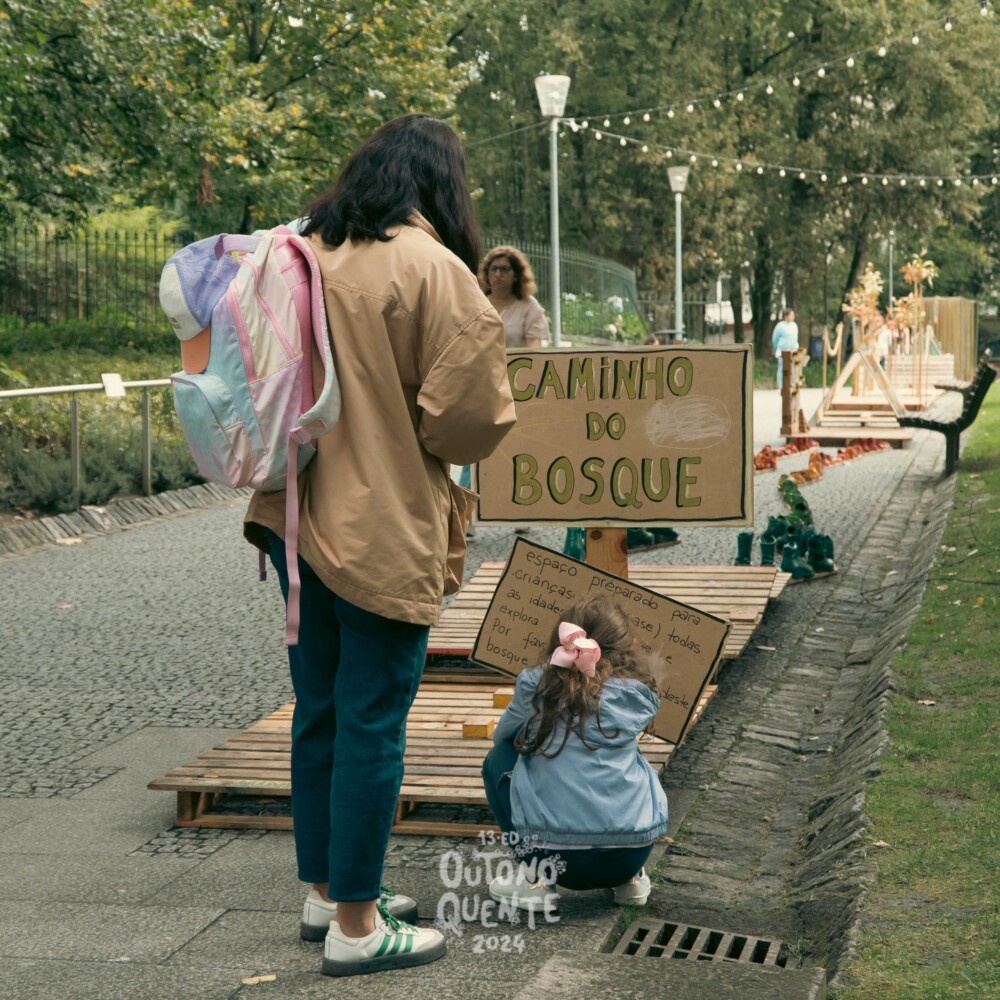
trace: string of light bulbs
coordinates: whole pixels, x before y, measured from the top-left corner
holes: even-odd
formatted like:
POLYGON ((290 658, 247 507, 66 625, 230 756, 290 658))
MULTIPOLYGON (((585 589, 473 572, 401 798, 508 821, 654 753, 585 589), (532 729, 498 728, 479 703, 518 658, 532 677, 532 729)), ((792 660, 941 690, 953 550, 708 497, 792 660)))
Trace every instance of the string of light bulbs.
MULTIPOLYGON (((861 58, 873 51, 882 59, 886 56, 890 46, 906 39, 908 33, 903 31, 884 40, 875 48, 868 47, 855 50, 799 70, 773 75, 769 78, 728 90, 677 100, 665 105, 597 113, 579 117, 601 119, 605 128, 611 127, 611 119, 620 119, 625 126, 633 124, 632 119, 637 118, 647 124, 656 115, 664 113, 669 120, 675 118, 681 109, 688 115, 707 105, 719 110, 730 98, 741 104, 750 96, 761 91, 768 97, 775 93, 775 82, 788 79, 793 87, 799 88, 805 80, 814 76, 822 78, 841 66, 852 70, 861 58)), ((989 17, 992 12, 989 0, 967 0, 966 4, 954 12, 942 15, 910 29, 909 36, 912 45, 920 44, 922 35, 935 28, 942 27, 947 32, 951 32, 961 16, 977 8, 980 16, 989 17)), ((789 37, 794 37, 794 32, 789 32, 789 37)))
POLYGON ((991 173, 962 175, 949 177, 929 174, 836 171, 828 168, 807 167, 767 162, 762 163, 751 159, 704 152, 659 143, 602 129, 590 129, 587 121, 580 123, 570 118, 559 122, 577 133, 589 130, 595 141, 611 140, 623 147, 635 146, 643 153, 662 152, 667 159, 677 157, 693 164, 704 161, 714 168, 730 168, 736 173, 760 176, 771 173, 783 178, 790 176, 804 181, 809 180, 840 185, 859 183, 863 186, 876 185, 901 188, 960 187, 966 184, 973 188, 997 186, 1000 182, 1000 175, 991 173))

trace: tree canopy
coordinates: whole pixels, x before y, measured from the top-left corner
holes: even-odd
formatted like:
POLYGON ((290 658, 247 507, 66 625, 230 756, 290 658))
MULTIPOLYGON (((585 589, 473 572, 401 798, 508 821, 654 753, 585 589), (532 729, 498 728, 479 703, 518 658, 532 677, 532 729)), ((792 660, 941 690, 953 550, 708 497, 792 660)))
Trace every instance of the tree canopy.
POLYGON ((993 294, 1000 198, 992 181, 1000 138, 996 103, 1000 18, 977 0, 909 0, 759 0, 519 0, 515 3, 454 0, 149 0, 139 16, 131 0, 0 0, 0 62, 5 99, 0 110, 0 212, 5 219, 33 217, 73 221, 108 204, 113 191, 175 213, 195 232, 247 229, 289 217, 334 176, 345 155, 378 124, 403 111, 422 109, 452 120, 466 137, 470 175, 483 228, 544 241, 548 231, 548 143, 533 89, 535 75, 565 72, 573 80, 558 146, 563 241, 634 266, 644 290, 669 292, 673 272, 673 203, 666 168, 682 162, 692 169, 684 201, 683 263, 686 287, 695 289, 722 274, 747 278, 759 344, 782 297, 821 322, 832 320, 864 265, 894 230, 899 261, 924 246, 944 265, 939 287, 976 295, 993 294))

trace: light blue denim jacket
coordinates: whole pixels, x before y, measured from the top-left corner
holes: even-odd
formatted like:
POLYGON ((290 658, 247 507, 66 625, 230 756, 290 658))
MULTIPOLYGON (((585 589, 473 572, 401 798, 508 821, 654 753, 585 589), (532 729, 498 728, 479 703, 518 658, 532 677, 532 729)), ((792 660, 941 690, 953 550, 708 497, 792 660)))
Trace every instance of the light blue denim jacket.
MULTIPOLYGON (((666 832, 668 813, 667 798, 653 769, 639 752, 637 738, 655 715, 660 701, 644 683, 630 678, 608 678, 601 691, 600 728, 595 715, 587 718, 582 731, 587 743, 596 749, 590 751, 573 731, 559 755, 551 758, 540 755, 519 756, 511 776, 512 822, 519 835, 559 844, 603 847, 647 844, 666 832)), ((499 720, 493 736, 494 744, 513 740, 532 714, 532 702, 543 667, 525 670, 517 677, 514 698, 499 720)), ((560 746, 565 728, 559 721, 554 728, 552 748, 560 746)))

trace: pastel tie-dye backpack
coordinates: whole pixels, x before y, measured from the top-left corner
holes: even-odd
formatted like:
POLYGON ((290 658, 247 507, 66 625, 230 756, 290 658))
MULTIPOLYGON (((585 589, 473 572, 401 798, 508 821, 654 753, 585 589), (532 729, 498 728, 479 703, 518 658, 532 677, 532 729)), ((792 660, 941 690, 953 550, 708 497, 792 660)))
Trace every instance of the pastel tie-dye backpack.
MULTIPOLYGON (((171 376, 175 409, 199 471, 209 480, 231 487, 249 486, 266 492, 287 489, 285 537, 289 584, 286 643, 297 643, 299 578, 297 569, 298 511, 297 477, 316 452, 311 442, 329 431, 339 419, 341 400, 329 336, 318 264, 309 242, 284 226, 246 236, 221 234, 188 245, 169 258, 160 280, 160 301, 181 344, 184 371, 171 376), (320 393, 314 393, 313 358, 318 356, 324 374, 320 393)), ((261 553, 261 578, 265 576, 265 561, 261 553)))

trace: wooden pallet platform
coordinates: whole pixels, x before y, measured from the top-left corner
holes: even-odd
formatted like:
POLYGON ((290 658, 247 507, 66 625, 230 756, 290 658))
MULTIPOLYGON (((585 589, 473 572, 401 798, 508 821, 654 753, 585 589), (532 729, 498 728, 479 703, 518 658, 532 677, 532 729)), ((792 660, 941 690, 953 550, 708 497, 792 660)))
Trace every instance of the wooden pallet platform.
MULTIPOLYGON (((791 577, 773 567, 742 566, 657 566, 629 564, 629 577, 631 582, 729 621, 732 626, 723 650, 722 661, 734 660, 742 653, 763 616, 767 602, 779 596, 791 577)), ((427 653, 438 655, 469 656, 505 565, 501 562, 485 562, 442 614, 440 623, 431 629, 427 653)))
MULTIPOLYGON (((482 784, 481 767, 493 740, 464 738, 462 726, 470 720, 499 719, 503 709, 493 705, 496 688, 511 686, 507 683, 422 683, 407 719, 404 775, 393 833, 474 837, 492 825, 425 820, 413 814, 421 803, 447 803, 487 807, 482 784)), ((221 804, 235 797, 289 797, 291 792, 290 765, 292 702, 184 765, 148 784, 147 788, 177 793, 177 826, 240 829, 292 829, 291 815, 249 815, 218 810, 221 804)), ((643 754, 658 773, 662 773, 677 746, 647 735, 639 741, 643 754)), ((691 726, 701 717, 717 688, 707 686, 692 717, 691 726)))
POLYGON ((812 426, 805 432, 786 435, 786 441, 801 438, 808 438, 814 440, 820 445, 826 447, 841 447, 860 438, 870 438, 886 441, 894 448, 905 448, 913 438, 915 431, 897 426, 891 427, 829 426, 812 426))

